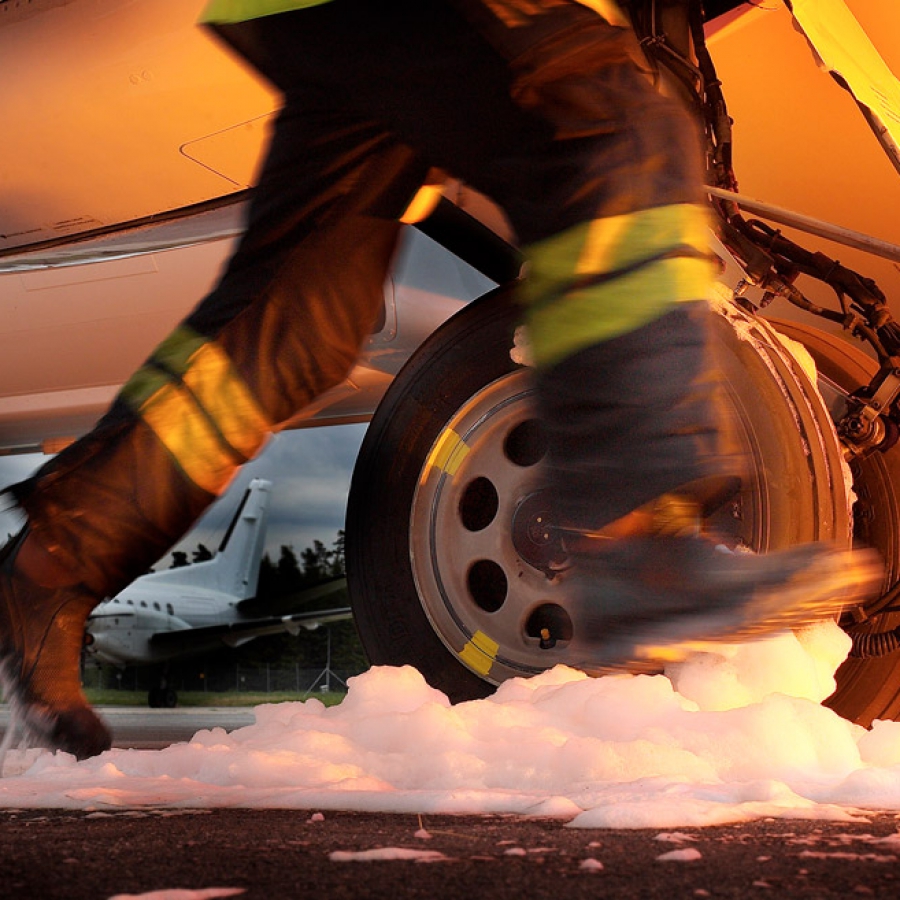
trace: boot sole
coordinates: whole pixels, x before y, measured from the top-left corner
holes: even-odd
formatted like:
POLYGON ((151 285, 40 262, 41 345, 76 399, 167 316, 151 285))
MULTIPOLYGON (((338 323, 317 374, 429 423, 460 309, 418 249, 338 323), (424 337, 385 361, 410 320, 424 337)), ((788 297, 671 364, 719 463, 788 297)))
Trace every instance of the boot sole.
POLYGON ((580 667, 600 673, 608 671, 649 671, 652 664, 680 661, 695 652, 709 649, 716 644, 750 642, 827 619, 835 619, 846 606, 859 603, 873 596, 881 584, 883 567, 876 553, 867 551, 828 551, 781 585, 764 589, 735 606, 722 605, 716 608, 682 612, 670 619, 649 621, 624 621, 606 641, 601 633, 598 639, 573 648, 574 656, 582 659, 580 667))

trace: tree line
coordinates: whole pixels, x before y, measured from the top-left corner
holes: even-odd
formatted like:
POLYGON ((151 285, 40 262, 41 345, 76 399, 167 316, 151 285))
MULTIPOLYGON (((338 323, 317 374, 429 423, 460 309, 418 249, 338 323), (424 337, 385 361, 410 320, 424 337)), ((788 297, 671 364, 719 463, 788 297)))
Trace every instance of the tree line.
MULTIPOLYGON (((345 531, 341 529, 332 545, 333 549, 329 550, 322 541, 316 539, 311 547, 304 549, 298 557, 292 545, 284 544, 280 546, 278 559, 274 561, 267 550, 261 561, 258 593, 260 597, 276 597, 316 585, 322 582, 345 575, 345 531)), ((189 556, 188 551, 172 551, 170 568, 175 569, 212 559, 214 555, 205 544, 199 543, 189 556)))
MULTIPOLYGON (((232 668, 236 663, 250 667, 264 666, 313 668, 325 665, 329 635, 331 643, 331 665, 336 670, 363 671, 369 664, 351 619, 294 635, 287 633, 257 638, 237 648, 218 651, 193 659, 176 660, 171 663, 172 670, 210 669, 220 665, 232 668)), ((262 617, 316 609, 349 606, 346 587, 340 588, 324 602, 304 600, 302 595, 305 590, 345 576, 344 530, 339 530, 330 548, 322 540, 316 540, 298 554, 291 544, 282 544, 275 559, 267 550, 261 561, 258 587, 251 614, 262 617)), ((169 568, 178 568, 211 559, 214 554, 200 542, 193 551, 173 551, 169 568)))

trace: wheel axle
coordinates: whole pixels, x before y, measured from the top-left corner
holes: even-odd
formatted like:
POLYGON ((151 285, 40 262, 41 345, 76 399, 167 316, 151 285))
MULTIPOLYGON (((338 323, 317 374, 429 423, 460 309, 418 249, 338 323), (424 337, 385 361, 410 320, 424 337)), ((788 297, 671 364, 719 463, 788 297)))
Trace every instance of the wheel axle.
POLYGON ((524 562, 552 578, 567 565, 568 558, 557 527, 557 518, 551 496, 548 491, 542 490, 528 495, 517 505, 512 518, 512 540, 516 551, 524 562))

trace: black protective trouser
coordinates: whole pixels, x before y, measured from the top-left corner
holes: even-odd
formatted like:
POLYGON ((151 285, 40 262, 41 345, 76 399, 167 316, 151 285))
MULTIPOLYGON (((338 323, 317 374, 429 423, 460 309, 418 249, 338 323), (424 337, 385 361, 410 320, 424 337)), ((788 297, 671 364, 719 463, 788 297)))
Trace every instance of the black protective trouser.
MULTIPOLYGON (((35 535, 99 595, 110 595, 142 572, 182 535, 225 486, 237 466, 257 453, 269 433, 346 375, 378 313, 403 211, 433 166, 447 171, 492 197, 504 209, 522 245, 538 247, 577 226, 697 202, 700 179, 697 140, 686 114, 657 95, 635 60, 634 36, 574 2, 525 3, 517 25, 503 11, 517 3, 336 0, 323 5, 215 29, 283 92, 284 102, 250 208, 246 233, 218 284, 134 377, 93 432, 69 447, 14 490, 35 535)), ((606 446, 589 415, 591 434, 575 436, 602 463, 593 470, 615 481, 606 507, 602 487, 594 490, 596 520, 610 520, 666 490, 706 474, 711 458, 698 450, 694 437, 714 435, 715 425, 701 402, 689 427, 669 420, 703 368, 703 329, 687 311, 672 313, 679 373, 656 387, 645 427, 631 442, 617 435, 606 446)), ((582 394, 602 404, 625 395, 632 409, 642 406, 641 372, 620 372, 575 343, 541 370, 550 376, 561 361, 575 367, 582 394)), ((551 377, 541 388, 551 432, 567 442, 583 401, 556 403, 551 377)), ((564 249, 534 257, 562 263, 580 290, 615 279, 616 271, 578 267, 575 253, 564 249)), ((696 254, 676 237, 671 246, 652 246, 651 262, 696 254)), ((555 294, 572 293, 565 278, 537 299, 552 313, 555 294)), ((626 255, 621 269, 632 275, 644 262, 626 255)), ((654 308, 642 320, 660 319, 654 308)))

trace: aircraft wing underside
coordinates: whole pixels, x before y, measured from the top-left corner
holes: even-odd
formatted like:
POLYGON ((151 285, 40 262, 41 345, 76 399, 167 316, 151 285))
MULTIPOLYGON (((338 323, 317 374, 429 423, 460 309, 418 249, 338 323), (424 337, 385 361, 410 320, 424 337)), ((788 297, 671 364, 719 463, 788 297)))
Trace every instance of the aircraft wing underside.
MULTIPOLYGON (((313 630, 322 625, 350 619, 353 615, 349 606, 331 609, 231 622, 207 626, 183 628, 169 631, 159 631, 149 636, 149 643, 160 659, 195 653, 218 648, 222 646, 237 647, 257 637, 285 632, 296 634, 302 629, 313 630)), ((129 612, 117 612, 113 614, 100 614, 92 617, 93 622, 114 616, 119 619, 128 618, 129 612)))

